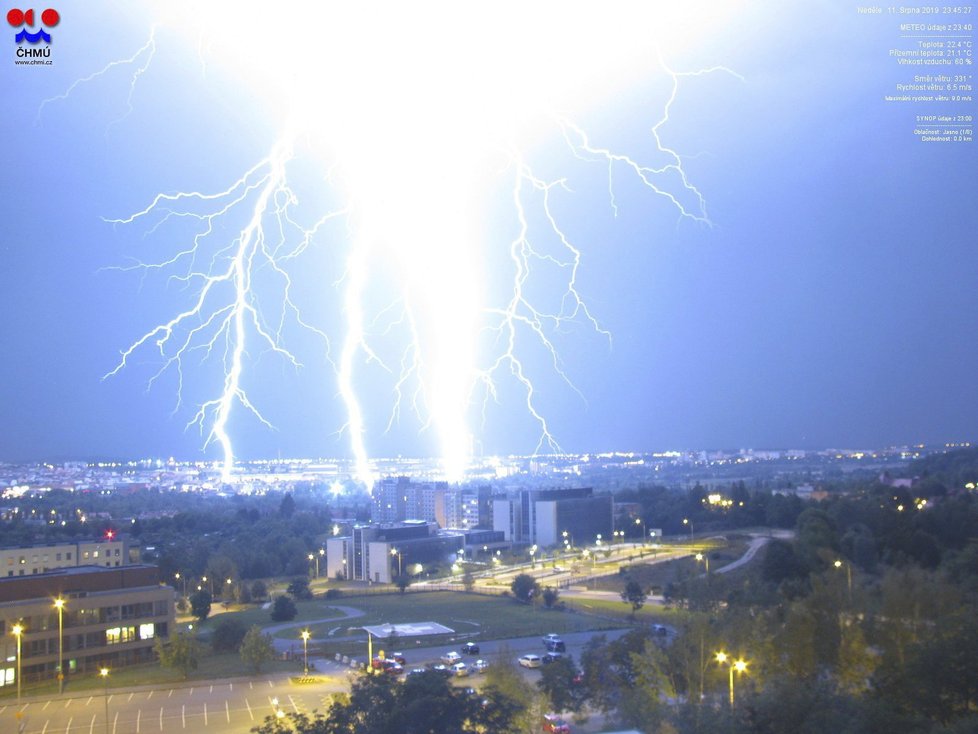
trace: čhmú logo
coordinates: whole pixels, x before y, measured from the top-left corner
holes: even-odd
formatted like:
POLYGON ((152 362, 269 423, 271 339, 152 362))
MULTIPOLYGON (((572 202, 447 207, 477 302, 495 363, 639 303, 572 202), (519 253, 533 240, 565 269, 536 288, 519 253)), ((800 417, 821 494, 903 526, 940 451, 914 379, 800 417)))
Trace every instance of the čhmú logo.
MULTIPOLYGON (((36 44, 42 41, 51 43, 51 35, 42 27, 36 32, 30 32, 27 27, 33 27, 35 23, 34 9, 21 10, 16 8, 10 10, 6 17, 9 24, 15 28, 26 26, 16 34, 15 41, 19 44, 26 40, 29 44, 36 44)), ((60 15, 55 9, 49 8, 42 12, 40 18, 43 26, 52 27, 56 26, 60 20, 60 15)))

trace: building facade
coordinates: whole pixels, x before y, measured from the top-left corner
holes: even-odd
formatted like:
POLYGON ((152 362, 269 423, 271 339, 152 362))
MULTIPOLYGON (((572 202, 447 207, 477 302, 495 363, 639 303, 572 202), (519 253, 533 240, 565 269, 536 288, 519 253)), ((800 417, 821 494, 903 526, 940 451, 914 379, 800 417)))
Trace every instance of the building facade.
POLYGON ((587 546, 595 543, 599 536, 610 540, 613 530, 613 497, 609 494, 595 495, 592 488, 567 488, 569 489, 519 490, 493 497, 493 529, 503 532, 506 540, 515 544, 535 544, 541 547, 553 546, 563 542, 565 538, 574 546, 587 546))
POLYGON ((56 570, 29 576, 0 579, 0 686, 16 685, 17 665, 17 628, 20 628, 20 663, 22 680, 28 682, 57 677, 60 658, 65 675, 88 672, 104 667, 115 668, 154 660, 153 645, 157 637, 167 638, 174 629, 174 589, 159 584, 157 567, 144 565, 130 565, 117 567, 81 566, 56 570), (55 603, 59 598, 63 602, 60 611, 55 603))
POLYGON ((457 532, 439 530, 437 523, 422 521, 407 521, 398 523, 354 526, 349 535, 330 538, 326 542, 327 572, 330 577, 375 583, 392 583, 399 574, 413 576, 423 572, 424 565, 454 560, 464 547, 464 536, 457 532))
POLYGON ((0 548, 0 578, 42 574, 56 569, 83 566, 120 567, 128 565, 132 562, 129 554, 133 551, 125 537, 116 536, 112 538, 9 547, 0 548))

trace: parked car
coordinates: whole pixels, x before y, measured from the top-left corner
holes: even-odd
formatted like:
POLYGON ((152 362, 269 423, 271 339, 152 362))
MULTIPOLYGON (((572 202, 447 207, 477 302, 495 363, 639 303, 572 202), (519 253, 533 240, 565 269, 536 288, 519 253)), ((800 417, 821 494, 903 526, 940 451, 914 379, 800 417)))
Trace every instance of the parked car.
POLYGON ((542 731, 548 734, 570 734, 571 730, 570 726, 565 720, 558 716, 553 714, 548 714, 543 716, 542 731))
POLYGON ((541 640, 545 646, 549 641, 556 640, 560 640, 560 635, 554 633, 550 633, 546 635, 541 640))
POLYGON ((384 672, 389 675, 396 676, 403 674, 404 670, 402 665, 390 659, 384 669, 384 672))
POLYGON ((469 672, 468 668, 464 662, 458 662, 450 666, 450 669, 453 675, 457 677, 464 677, 468 676, 469 672))
POLYGON ((561 653, 566 652, 566 646, 563 640, 557 639, 551 639, 546 642, 545 646, 548 652, 555 653, 561 653))
POLYGON ((433 671, 446 677, 450 677, 452 674, 451 670, 445 665, 440 663, 438 664, 434 664, 429 667, 429 670, 433 671))
POLYGON ((387 655, 388 659, 394 660, 396 662, 402 665, 406 664, 406 660, 404 654, 400 652, 394 652, 387 655))
POLYGON ((659 624, 652 624, 652 633, 657 636, 665 636, 668 634, 668 630, 666 626, 659 624))
POLYGON ((478 655, 480 651, 480 648, 478 644, 473 642, 467 642, 462 646, 461 650, 462 654, 469 655, 478 655))
POLYGON ((518 659, 519 666, 520 665, 527 668, 539 668, 542 664, 540 656, 533 654, 525 654, 518 659))
POLYGON ((544 654, 541 659, 543 664, 549 664, 558 660, 563 657, 561 653, 555 652, 549 652, 544 654))
POLYGON ((453 651, 450 651, 441 656, 441 662, 447 666, 450 666, 460 661, 462 656, 457 652, 453 651))
POLYGON ((472 664, 471 668, 471 672, 474 674, 483 673, 489 667, 489 663, 485 660, 479 659, 472 664))

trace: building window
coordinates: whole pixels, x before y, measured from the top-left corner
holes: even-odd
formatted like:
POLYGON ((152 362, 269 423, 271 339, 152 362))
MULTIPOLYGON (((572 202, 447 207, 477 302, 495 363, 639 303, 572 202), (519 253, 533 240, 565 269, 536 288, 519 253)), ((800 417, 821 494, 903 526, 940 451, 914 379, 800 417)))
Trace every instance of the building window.
POLYGON ((72 561, 72 554, 71 552, 67 552, 66 555, 66 560, 70 561, 71 559, 72 561))
POLYGON ((139 639, 143 640, 152 639, 155 635, 155 625, 152 623, 146 623, 139 626, 139 639))
POLYGON ((62 552, 61 554, 60 552, 56 554, 56 561, 61 561, 62 559, 62 552))
POLYGON ((83 555, 83 559, 86 559, 86 561, 89 557, 89 551, 84 551, 83 555))
POLYGON ((98 558, 99 556, 99 552, 98 550, 94 550, 92 556, 94 558, 98 558))
POLYGON ((106 645, 130 642, 136 639, 136 628, 133 626, 128 626, 124 627, 117 627, 106 629, 106 645))
POLYGON ((8 668, 0 668, 0 686, 7 686, 15 683, 15 667, 10 667, 8 668))

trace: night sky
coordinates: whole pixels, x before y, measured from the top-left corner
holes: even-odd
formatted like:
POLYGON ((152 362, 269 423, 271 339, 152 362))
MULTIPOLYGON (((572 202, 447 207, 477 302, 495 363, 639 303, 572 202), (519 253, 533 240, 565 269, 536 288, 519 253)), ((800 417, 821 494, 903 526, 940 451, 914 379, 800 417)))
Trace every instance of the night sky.
MULTIPOLYGON (((913 74, 886 54, 900 42, 896 19, 857 15, 857 3, 828 2, 793 10, 782 3, 734 2, 718 26, 690 35, 683 49, 664 47, 663 60, 677 72, 723 66, 732 71, 681 77, 669 119, 657 129, 663 144, 681 154, 686 177, 704 196, 710 225, 680 216, 672 204, 616 168, 611 201, 607 165, 573 157, 556 127, 539 126, 520 148, 543 180, 567 179, 550 201, 561 229, 582 253, 576 287, 607 337, 579 318, 551 333, 572 388, 555 373, 550 356, 528 337, 520 345, 538 409, 563 449, 573 452, 699 448, 862 448, 975 439, 978 420, 975 332, 978 315, 978 151, 974 143, 923 143, 913 134, 915 113, 975 115, 977 105, 885 102, 913 74)), ((196 427, 185 428, 201 402, 219 394, 223 372, 199 350, 183 365, 184 401, 176 405, 177 375, 170 369, 147 391, 146 382, 163 364, 152 348, 139 351, 127 369, 106 380, 122 349, 193 302, 191 290, 159 273, 121 270, 138 258, 162 260, 185 247, 194 222, 110 224, 146 207, 158 192, 222 190, 268 152, 283 124, 277 97, 168 16, 155 32, 155 57, 130 85, 147 54, 69 90, 73 82, 137 53, 160 18, 150 6, 98 2, 60 4, 50 67, 15 66, 14 27, 0 28, 0 86, 3 90, 0 303, 0 461, 217 456, 196 427)), ((253 342, 245 355, 243 384, 273 430, 236 406, 228 428, 240 457, 348 456, 347 417, 321 339, 294 324, 283 333, 301 368, 253 342)), ((629 74, 591 78, 573 101, 574 118, 596 143, 639 158, 654 159, 650 129, 660 119, 670 85, 653 52, 623 60, 629 74)), ((330 336, 334 363, 344 336, 343 269, 350 232, 340 223, 322 229, 309 251, 294 261, 295 297, 308 321, 330 336)), ((370 454, 438 455, 437 432, 407 408, 387 433, 395 377, 360 355, 356 360, 370 454)), ((478 451, 531 454, 539 443, 540 427, 527 413, 522 385, 500 373, 498 401, 468 411, 478 451)), ((505 299, 507 249, 516 227, 505 165, 486 165, 490 194, 478 227, 488 245, 479 282, 498 304, 505 299)), ((303 140, 292 172, 308 219, 342 204, 327 155, 316 158, 303 140)), ((329 39, 301 16, 268 19, 269 42, 255 54, 270 59, 329 39)), ((397 368, 403 339, 375 324, 373 343, 388 367, 397 368)), ((540 304, 560 304, 551 275, 544 267, 528 287, 540 304)), ((404 190, 426 179, 423 150, 394 174, 404 190)), ((390 129, 417 112, 407 94, 388 108, 390 129)), ((330 75, 353 74, 331 66, 311 94, 330 100, 330 75)), ((386 272, 370 297, 398 278, 390 262, 366 264, 386 272)), ((445 21, 444 34, 479 34, 480 21, 464 27, 445 21)), ((279 319, 274 294, 262 294, 269 324, 279 319)), ((441 218, 435 190, 420 220, 441 218)), ((439 14, 420 4, 416 12, 437 24, 439 14)), ((207 29, 218 40, 231 30, 218 24, 207 29)), ((544 222, 538 207, 528 213, 533 227, 544 222)), ((266 269, 254 278, 258 285, 274 282, 266 269)), ((504 4, 484 6, 482 13, 508 12, 504 4)), ((238 222, 218 224, 232 239, 238 222)), ((404 57, 378 60, 396 68, 404 57)))

